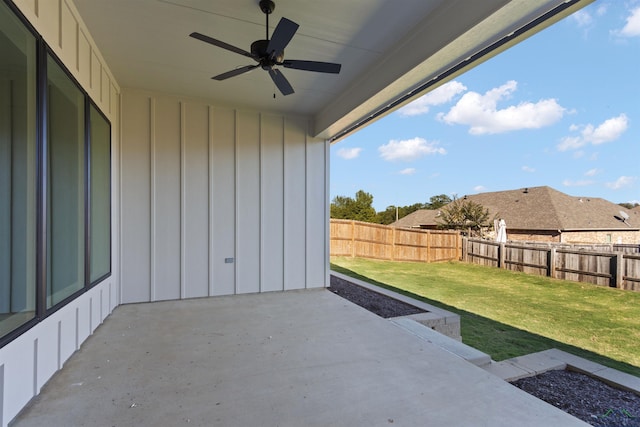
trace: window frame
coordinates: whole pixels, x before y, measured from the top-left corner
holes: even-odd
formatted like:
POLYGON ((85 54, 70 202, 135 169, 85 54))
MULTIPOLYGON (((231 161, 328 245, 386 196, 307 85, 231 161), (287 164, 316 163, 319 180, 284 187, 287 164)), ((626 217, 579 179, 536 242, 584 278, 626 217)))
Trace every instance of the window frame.
POLYGON ((42 203, 43 209, 37 213, 43 215, 42 221, 46 224, 46 232, 43 237, 42 260, 44 268, 42 289, 44 294, 44 305, 47 315, 56 311, 85 292, 87 287, 87 276, 86 265, 88 236, 86 235, 89 220, 88 213, 88 203, 89 191, 88 182, 89 158, 87 153, 89 128, 89 121, 87 116, 89 95, 69 71, 57 55, 45 43, 44 74, 44 90, 41 94, 43 98, 40 106, 43 110, 43 117, 46 117, 46 125, 42 133, 42 141, 37 141, 47 152, 43 153, 42 164, 44 168, 42 181, 38 182, 42 190, 42 203), (47 294, 48 280, 47 272, 48 268, 48 246, 47 237, 53 239, 51 225, 48 221, 47 214, 49 207, 49 182, 50 172, 49 168, 51 144, 49 138, 50 133, 49 98, 48 80, 49 74, 48 64, 49 59, 55 62, 62 72, 78 90, 83 99, 81 108, 83 129, 83 139, 82 143, 83 149, 82 169, 83 181, 82 186, 83 204, 82 208, 84 224, 81 224, 84 234, 83 239, 82 264, 84 269, 80 288, 61 300, 48 307, 46 301, 49 295, 47 294))
POLYGON ((107 278, 111 276, 113 267, 112 236, 113 229, 112 206, 112 200, 113 158, 112 154, 113 142, 113 130, 111 122, 98 106, 91 98, 87 96, 88 102, 86 102, 86 124, 85 128, 86 136, 86 145, 85 150, 86 160, 85 165, 87 169, 85 182, 86 186, 85 200, 86 204, 85 239, 85 251, 86 255, 85 262, 85 283, 88 288, 92 288, 107 278), (109 228, 108 250, 109 256, 109 268, 107 272, 91 281, 92 239, 92 227, 93 219, 91 213, 92 201, 91 197, 92 175, 92 167, 91 156, 93 147, 91 137, 91 109, 94 108, 96 112, 105 122, 109 131, 109 142, 108 146, 109 158, 109 171, 108 184, 110 197, 108 218, 109 228))
POLYGON ((112 184, 113 174, 113 125, 106 115, 51 48, 42 36, 10 0, 1 1, 34 38, 36 75, 35 90, 35 146, 36 177, 35 254, 35 317, 18 326, 0 337, 0 349, 8 344, 97 285, 113 275, 113 220, 112 216, 113 202, 112 184), (49 172, 48 161, 50 142, 48 138, 49 124, 48 94, 48 77, 47 62, 49 58, 55 62, 71 82, 80 92, 83 98, 84 132, 82 143, 84 147, 83 165, 84 183, 83 193, 84 197, 83 216, 81 225, 84 229, 84 249, 83 254, 84 274, 82 287, 47 309, 47 239, 50 225, 47 221, 49 172), (95 110, 107 124, 109 131, 109 210, 108 214, 109 230, 108 248, 109 258, 109 267, 108 272, 91 281, 91 142, 91 107, 95 110))

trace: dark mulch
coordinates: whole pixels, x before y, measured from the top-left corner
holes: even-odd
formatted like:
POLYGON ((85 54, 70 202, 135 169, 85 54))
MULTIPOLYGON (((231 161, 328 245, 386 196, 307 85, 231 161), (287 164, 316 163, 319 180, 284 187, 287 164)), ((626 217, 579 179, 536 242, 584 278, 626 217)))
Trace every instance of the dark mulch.
MULTIPOLYGON (((512 384, 531 394, 596 427, 640 427, 640 395, 615 388, 587 375, 571 371, 556 370, 515 381, 512 384)), ((384 318, 402 316, 424 312, 418 308, 359 286, 331 275, 330 290, 344 298, 384 318)))
POLYGON ((594 426, 601 427, 640 427, 640 396, 636 394, 613 387, 582 373, 566 370, 556 370, 512 382, 512 384, 525 391, 594 426))
POLYGON ((339 278, 332 275, 329 290, 350 301, 384 318, 403 316, 420 313, 424 313, 425 311, 414 306, 359 286, 339 278))

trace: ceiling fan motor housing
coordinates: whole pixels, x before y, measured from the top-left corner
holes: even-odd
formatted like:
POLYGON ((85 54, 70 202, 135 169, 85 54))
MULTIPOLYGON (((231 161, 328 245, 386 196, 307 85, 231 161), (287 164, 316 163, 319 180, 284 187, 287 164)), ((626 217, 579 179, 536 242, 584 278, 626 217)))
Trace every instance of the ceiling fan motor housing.
POLYGON ((269 42, 269 40, 256 40, 251 45, 251 53, 259 58, 260 58, 260 62, 263 68, 272 66, 282 62, 284 59, 284 51, 280 52, 272 58, 268 54, 267 50, 269 42))
POLYGON ((269 0, 260 0, 259 5, 263 13, 267 14, 271 14, 275 8, 275 4, 273 1, 269 0))

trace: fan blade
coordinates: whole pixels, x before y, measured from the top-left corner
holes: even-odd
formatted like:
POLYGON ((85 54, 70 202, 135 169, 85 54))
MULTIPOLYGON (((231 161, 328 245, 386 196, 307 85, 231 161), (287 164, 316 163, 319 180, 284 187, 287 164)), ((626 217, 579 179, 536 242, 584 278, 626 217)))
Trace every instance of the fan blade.
POLYGON ((260 59, 249 52, 208 36, 196 32, 190 33, 190 37, 197 39, 216 46, 227 50, 241 55, 246 56, 255 60, 259 60, 260 59))
POLYGON ((299 25, 292 21, 285 18, 281 18, 272 35, 267 48, 267 52, 272 58, 276 56, 285 49, 285 48, 291 40, 299 27, 299 25))
POLYGON ((258 64, 254 65, 251 65, 242 67, 223 73, 216 76, 212 77, 212 79, 220 81, 236 76, 237 76, 252 70, 258 67, 260 65, 258 64))
POLYGON ((284 96, 295 93, 292 87, 288 81, 285 77, 279 70, 275 69, 269 69, 269 73, 273 81, 277 87, 284 96))
POLYGON ((338 74, 341 69, 341 64, 334 63, 320 62, 315 61, 293 60, 284 60, 281 65, 287 68, 310 71, 326 73, 331 73, 338 74))

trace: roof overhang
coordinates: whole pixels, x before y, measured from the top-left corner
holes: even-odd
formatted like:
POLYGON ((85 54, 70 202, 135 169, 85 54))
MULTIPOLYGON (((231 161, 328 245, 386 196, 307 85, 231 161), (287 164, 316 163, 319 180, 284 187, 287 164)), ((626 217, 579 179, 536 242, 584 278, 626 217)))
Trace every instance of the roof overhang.
POLYGON ((594 0, 405 0, 402 5, 384 0, 326 0, 322 2, 305 2, 290 0, 276 0, 276 8, 270 19, 271 32, 282 16, 299 24, 300 28, 286 50, 285 58, 342 63, 342 73, 335 75, 285 69, 284 73, 297 92, 286 97, 278 94, 267 74, 259 69, 221 82, 210 80, 211 76, 251 63, 250 59, 187 37, 194 30, 247 50, 252 41, 265 38, 265 18, 254 0, 73 0, 120 86, 168 93, 205 99, 212 103, 270 112, 307 115, 313 119, 315 136, 335 141, 413 100, 505 49, 588 4, 594 0))

